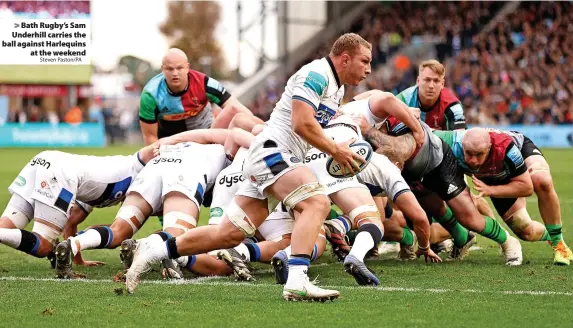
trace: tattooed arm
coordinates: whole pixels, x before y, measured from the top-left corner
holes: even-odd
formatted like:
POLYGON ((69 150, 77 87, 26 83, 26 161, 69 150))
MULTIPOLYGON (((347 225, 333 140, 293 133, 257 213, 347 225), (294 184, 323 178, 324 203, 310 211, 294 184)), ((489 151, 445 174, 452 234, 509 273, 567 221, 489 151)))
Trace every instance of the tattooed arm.
POLYGON ((387 135, 380 131, 374 128, 372 128, 363 133, 364 140, 371 144, 376 153, 383 154, 392 162, 399 167, 403 167, 404 162, 409 159, 416 149, 416 143, 413 136, 409 133, 401 136, 395 137, 387 135))

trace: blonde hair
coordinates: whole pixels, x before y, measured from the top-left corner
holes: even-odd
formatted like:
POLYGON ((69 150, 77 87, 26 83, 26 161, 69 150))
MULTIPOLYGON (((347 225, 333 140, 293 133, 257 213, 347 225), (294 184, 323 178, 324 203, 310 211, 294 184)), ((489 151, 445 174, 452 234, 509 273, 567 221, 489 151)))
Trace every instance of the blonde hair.
POLYGON ((419 73, 420 75, 424 68, 428 68, 441 77, 445 77, 445 67, 438 61, 434 59, 430 59, 432 60, 427 60, 421 63, 419 67, 419 73))
POLYGON ((334 43, 331 49, 330 54, 332 56, 340 56, 343 52, 347 51, 349 54, 353 55, 358 50, 360 46, 364 46, 371 51, 373 46, 359 35, 354 33, 346 33, 339 37, 334 43))
POLYGON ((409 159, 415 150, 416 147, 415 140, 411 134, 407 134, 395 137, 391 136, 384 136, 383 141, 376 150, 376 152, 384 155, 393 163, 399 163, 398 166, 403 167, 404 163, 409 159))

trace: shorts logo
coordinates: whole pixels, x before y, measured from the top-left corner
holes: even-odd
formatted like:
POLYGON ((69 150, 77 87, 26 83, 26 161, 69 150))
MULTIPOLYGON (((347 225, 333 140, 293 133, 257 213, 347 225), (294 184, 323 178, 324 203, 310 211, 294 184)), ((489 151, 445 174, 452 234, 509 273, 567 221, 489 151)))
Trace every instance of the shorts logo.
POLYGON ((238 174, 227 176, 222 177, 219 181, 219 185, 225 185, 226 187, 230 187, 234 184, 238 183, 239 182, 243 182, 244 180, 244 178, 241 173, 238 173, 238 174))
POLYGON ((302 162, 296 157, 294 156, 290 158, 290 161, 293 163, 298 163, 302 162))
POLYGON ((256 178, 254 176, 250 176, 250 180, 253 182, 257 182, 256 178))
POLYGON ((45 197, 49 199, 53 199, 53 195, 50 191, 46 191, 42 189, 35 189, 34 191, 39 194, 44 196, 45 197))
POLYGON ((49 169, 51 165, 52 164, 44 159, 40 158, 33 158, 31 162, 31 166, 39 165, 44 167, 47 169, 49 169))
POLYGON ((47 184, 47 182, 46 181, 42 181, 41 184, 41 188, 46 188, 47 184))
POLYGON ((26 179, 21 176, 19 176, 15 179, 14 184, 15 184, 19 186, 23 186, 26 185, 26 179))
POLYGON ((450 194, 456 191, 457 190, 456 186, 452 185, 454 184, 449 184, 448 191, 447 189, 447 194, 450 194))
POLYGON ((153 160, 153 164, 164 163, 182 163, 182 160, 180 159, 169 158, 165 158, 161 157, 162 158, 157 158, 153 160))

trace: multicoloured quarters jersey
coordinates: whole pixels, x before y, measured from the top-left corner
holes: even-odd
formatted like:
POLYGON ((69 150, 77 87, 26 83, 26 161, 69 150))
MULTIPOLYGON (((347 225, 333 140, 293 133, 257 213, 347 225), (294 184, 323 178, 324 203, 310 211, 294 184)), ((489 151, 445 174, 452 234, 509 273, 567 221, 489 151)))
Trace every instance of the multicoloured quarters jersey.
POLYGON ((473 170, 469 168, 464 159, 463 141, 466 131, 462 130, 456 131, 434 131, 434 133, 450 146, 455 156, 459 166, 467 175, 474 175, 479 179, 489 185, 501 185, 506 184, 513 178, 526 172, 527 168, 520 150, 511 135, 498 131, 489 131, 491 146, 490 152, 484 164, 477 170, 473 170))
POLYGON ((210 103, 222 106, 231 96, 218 81, 198 71, 189 70, 188 76, 189 82, 187 88, 179 93, 172 93, 167 86, 163 73, 158 74, 147 83, 141 95, 139 115, 140 120, 146 123, 159 123, 158 137, 165 137, 189 130, 197 129, 210 128, 213 120, 213 114, 211 108, 204 109, 210 103))
POLYGON ((417 84, 403 91, 397 95, 398 99, 399 99, 410 107, 420 108, 420 118, 433 129, 442 130, 466 129, 465 118, 462 105, 458 99, 451 90, 447 88, 443 88, 437 101, 431 108, 423 108, 419 100, 419 92, 417 84))

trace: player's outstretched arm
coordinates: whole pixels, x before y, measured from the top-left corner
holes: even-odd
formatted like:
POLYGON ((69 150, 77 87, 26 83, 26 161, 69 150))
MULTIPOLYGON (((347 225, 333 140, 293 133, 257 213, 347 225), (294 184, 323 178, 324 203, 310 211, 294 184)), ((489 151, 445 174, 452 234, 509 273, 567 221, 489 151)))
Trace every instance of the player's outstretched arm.
POLYGON ((251 133, 239 128, 233 128, 230 132, 226 140, 224 145, 226 153, 234 157, 236 153, 241 147, 248 149, 255 137, 251 133))
POLYGON ((419 121, 409 107, 392 94, 388 92, 378 92, 369 99, 370 109, 375 116, 380 117, 386 117, 389 115, 394 117, 405 124, 412 132, 418 146, 421 146, 424 142, 425 138, 423 129, 419 121))

